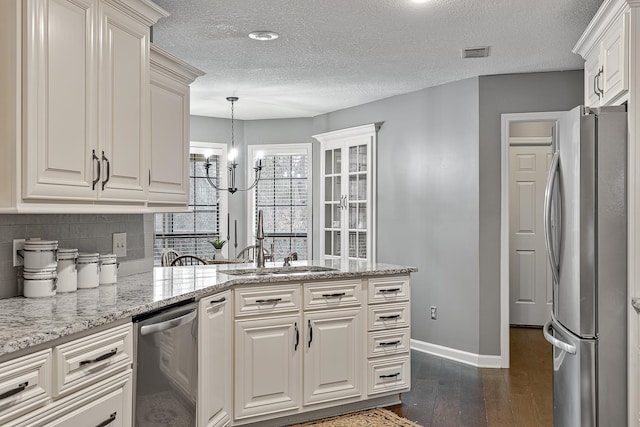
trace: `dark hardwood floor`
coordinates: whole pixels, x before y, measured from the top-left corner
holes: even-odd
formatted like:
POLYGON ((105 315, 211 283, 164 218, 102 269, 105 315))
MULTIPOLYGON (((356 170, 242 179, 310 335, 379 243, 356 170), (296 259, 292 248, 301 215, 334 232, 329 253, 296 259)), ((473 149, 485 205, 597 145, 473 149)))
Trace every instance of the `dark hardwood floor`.
POLYGON ((552 427, 552 364, 551 347, 544 339, 541 329, 529 328, 510 328, 511 365, 510 369, 481 369, 418 352, 412 351, 412 391, 403 395, 403 404, 389 408, 398 414, 427 427, 467 426, 472 427, 552 427))

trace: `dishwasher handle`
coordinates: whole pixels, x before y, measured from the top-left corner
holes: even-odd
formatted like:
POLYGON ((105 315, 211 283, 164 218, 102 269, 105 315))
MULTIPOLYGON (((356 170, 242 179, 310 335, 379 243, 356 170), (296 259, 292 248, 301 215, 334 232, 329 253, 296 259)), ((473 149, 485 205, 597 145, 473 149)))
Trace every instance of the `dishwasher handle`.
POLYGON ((183 325, 192 321, 197 317, 197 308, 185 314, 178 317, 167 320, 157 323, 146 325, 140 327, 140 334, 142 336, 164 331, 183 325))

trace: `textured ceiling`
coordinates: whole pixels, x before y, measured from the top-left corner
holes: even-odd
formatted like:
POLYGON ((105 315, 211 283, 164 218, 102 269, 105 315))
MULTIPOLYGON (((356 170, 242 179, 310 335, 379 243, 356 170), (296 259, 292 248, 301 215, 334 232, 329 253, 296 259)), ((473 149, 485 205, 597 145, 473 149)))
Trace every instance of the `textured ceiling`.
POLYGON ((431 0, 420 5, 404 0, 153 0, 171 14, 154 25, 154 43, 207 73, 192 85, 191 114, 229 118, 230 106, 226 96, 238 96, 236 119, 309 117, 448 82, 480 75, 582 69, 583 62, 571 49, 603 0, 431 0), (485 45, 492 47, 490 57, 479 59, 461 59, 461 48, 485 45), (281 35, 276 41, 262 42, 249 39, 247 35, 254 30, 273 30, 281 35))

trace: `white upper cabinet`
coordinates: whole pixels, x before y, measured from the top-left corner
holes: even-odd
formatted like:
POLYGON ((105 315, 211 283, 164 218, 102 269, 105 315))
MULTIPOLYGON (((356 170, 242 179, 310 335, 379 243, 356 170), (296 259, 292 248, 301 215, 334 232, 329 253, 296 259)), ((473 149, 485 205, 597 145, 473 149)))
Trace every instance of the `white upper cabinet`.
POLYGON ((0 106, 0 212, 81 212, 140 211, 148 206, 187 206, 188 170, 189 85, 201 72, 164 53, 158 53, 153 78, 151 74, 150 26, 167 13, 149 0, 5 0, 0 5, 0 55, 4 58, 0 70, 0 88, 3 95, 0 106))
POLYGON ((376 191, 375 168, 377 132, 379 126, 371 124, 330 132, 314 136, 321 144, 321 182, 320 186, 321 202, 320 218, 322 230, 320 237, 321 259, 330 259, 355 260, 375 262, 375 203, 376 191))
POLYGON ((629 24, 630 16, 629 7, 625 1, 609 1, 606 6, 600 9, 574 48, 574 52, 580 54, 585 60, 585 73, 584 77, 585 93, 585 104, 591 107, 622 104, 626 101, 629 88, 629 24))
POLYGON ((188 165, 190 140, 189 136, 190 92, 189 84, 204 73, 156 47, 151 45, 151 78, 150 85, 151 127, 150 150, 148 155, 150 162, 148 173, 148 200, 150 204, 167 206, 176 205, 185 209, 189 202, 189 174, 188 165))

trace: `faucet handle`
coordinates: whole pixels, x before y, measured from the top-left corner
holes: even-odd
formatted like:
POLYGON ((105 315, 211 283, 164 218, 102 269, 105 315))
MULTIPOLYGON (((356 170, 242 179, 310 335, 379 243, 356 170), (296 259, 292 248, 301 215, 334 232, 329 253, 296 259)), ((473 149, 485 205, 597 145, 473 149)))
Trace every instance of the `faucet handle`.
POLYGON ((291 258, 288 256, 287 256, 283 258, 283 267, 287 267, 291 265, 290 264, 291 258))

